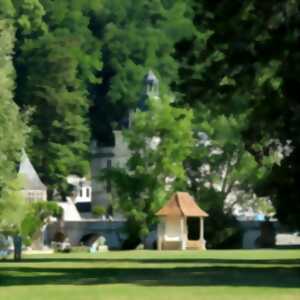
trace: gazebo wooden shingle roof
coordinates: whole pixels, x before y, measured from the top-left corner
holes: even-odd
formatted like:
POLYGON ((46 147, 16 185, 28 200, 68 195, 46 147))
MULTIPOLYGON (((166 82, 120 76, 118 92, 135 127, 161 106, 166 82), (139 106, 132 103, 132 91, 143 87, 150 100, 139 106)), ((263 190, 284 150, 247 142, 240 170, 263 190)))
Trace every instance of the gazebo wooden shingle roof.
POLYGON ((171 198, 156 214, 158 216, 175 216, 198 217, 208 217, 208 214, 197 205, 194 199, 189 193, 185 192, 175 192, 171 198))

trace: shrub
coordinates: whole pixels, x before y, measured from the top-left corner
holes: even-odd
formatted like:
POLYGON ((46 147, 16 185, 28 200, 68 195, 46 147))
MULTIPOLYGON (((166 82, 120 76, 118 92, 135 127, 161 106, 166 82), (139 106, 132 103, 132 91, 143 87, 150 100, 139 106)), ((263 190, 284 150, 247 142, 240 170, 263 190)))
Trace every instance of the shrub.
POLYGON ((100 217, 106 214, 106 209, 100 205, 97 205, 93 207, 92 210, 93 215, 97 217, 100 217))
POLYGON ((55 242, 63 242, 66 238, 65 234, 62 232, 59 231, 55 233, 53 240, 55 242))
POLYGON ((241 230, 237 221, 233 216, 224 214, 221 210, 209 210, 209 217, 205 221, 205 237, 207 241, 207 247, 210 248, 220 249, 231 248, 239 248, 241 241, 241 230))

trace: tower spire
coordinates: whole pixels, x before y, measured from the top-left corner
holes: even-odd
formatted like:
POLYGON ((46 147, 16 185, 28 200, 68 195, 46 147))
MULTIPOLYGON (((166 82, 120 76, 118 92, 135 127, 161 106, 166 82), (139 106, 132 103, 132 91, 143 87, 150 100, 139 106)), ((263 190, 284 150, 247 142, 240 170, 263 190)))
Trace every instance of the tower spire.
POLYGON ((158 97, 159 95, 159 81, 158 79, 152 70, 148 70, 150 71, 146 74, 144 81, 145 85, 145 92, 146 96, 151 97, 158 97))

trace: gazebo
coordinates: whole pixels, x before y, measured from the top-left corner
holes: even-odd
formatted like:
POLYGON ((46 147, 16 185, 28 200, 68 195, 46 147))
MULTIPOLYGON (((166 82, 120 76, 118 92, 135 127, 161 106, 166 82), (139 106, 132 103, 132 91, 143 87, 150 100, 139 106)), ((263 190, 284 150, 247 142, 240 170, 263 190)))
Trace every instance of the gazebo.
POLYGON ((187 250, 185 249, 205 250, 204 227, 204 218, 209 215, 197 205, 193 197, 188 192, 177 192, 172 195, 170 200, 155 214, 160 218, 157 233, 157 244, 158 250, 187 250))

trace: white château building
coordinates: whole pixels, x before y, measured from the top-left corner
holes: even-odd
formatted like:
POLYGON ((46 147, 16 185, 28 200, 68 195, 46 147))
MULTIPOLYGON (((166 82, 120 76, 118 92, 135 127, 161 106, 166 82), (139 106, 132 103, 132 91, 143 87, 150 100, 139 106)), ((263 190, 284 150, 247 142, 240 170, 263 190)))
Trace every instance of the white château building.
POLYGON ((66 203, 60 203, 60 206, 64 209, 65 219, 72 220, 78 220, 82 218, 88 219, 93 217, 91 212, 92 208, 91 206, 92 200, 92 189, 91 182, 84 177, 80 177, 76 175, 69 175, 67 178, 67 182, 72 185, 74 189, 72 197, 67 197, 66 203))
POLYGON ((80 177, 76 175, 69 175, 67 178, 67 182, 73 186, 74 186, 74 195, 73 199, 74 203, 86 203, 91 202, 92 195, 92 191, 91 182, 84 177, 80 177))

